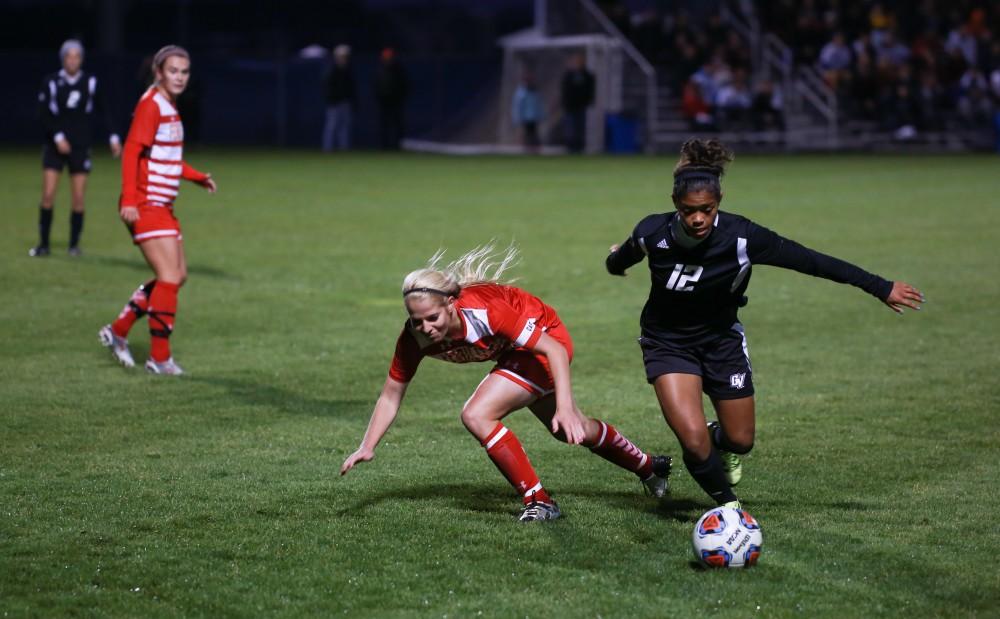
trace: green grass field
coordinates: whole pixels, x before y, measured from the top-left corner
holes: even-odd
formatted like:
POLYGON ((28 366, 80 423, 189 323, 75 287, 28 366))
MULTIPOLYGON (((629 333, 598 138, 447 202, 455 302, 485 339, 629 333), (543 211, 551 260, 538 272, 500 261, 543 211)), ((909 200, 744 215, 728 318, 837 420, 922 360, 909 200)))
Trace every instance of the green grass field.
MULTIPOLYGON (((89 193, 83 259, 67 258, 68 185, 60 187, 51 259, 27 258, 35 237, 40 172, 36 151, 0 151, 0 256, 0 615, 7 616, 691 617, 710 615, 748 617, 998 616, 1000 609, 999 529, 1000 413, 1000 268, 996 237, 1000 224, 1000 176, 997 157, 738 157, 725 181, 724 209, 738 212, 802 243, 920 287, 929 299, 923 311, 899 317, 859 290, 771 268, 757 268, 741 316, 748 332, 758 394, 758 445, 745 462, 741 498, 765 529, 761 565, 749 571, 705 572, 691 565, 690 528, 710 503, 678 462, 672 496, 659 504, 644 495, 633 477, 580 449, 558 443, 525 411, 509 417, 544 482, 560 501, 565 518, 536 526, 516 523, 517 499, 458 419, 461 406, 490 365, 425 362, 375 460, 339 478, 338 467, 361 439, 405 314, 399 296, 400 279, 442 246, 456 254, 493 237, 521 245, 520 284, 557 308, 575 338, 574 385, 580 408, 614 423, 646 450, 680 455, 645 380, 635 335, 649 280, 642 264, 625 280, 605 275, 602 258, 646 214, 667 209, 672 158, 453 158, 203 150, 189 153, 190 162, 213 173, 221 189, 215 197, 187 185, 178 204, 190 266, 172 346, 187 375, 175 380, 117 367, 95 337, 149 272, 116 216, 117 164, 98 158, 89 193)), ((133 351, 141 364, 149 349, 144 322, 132 334, 133 351)))

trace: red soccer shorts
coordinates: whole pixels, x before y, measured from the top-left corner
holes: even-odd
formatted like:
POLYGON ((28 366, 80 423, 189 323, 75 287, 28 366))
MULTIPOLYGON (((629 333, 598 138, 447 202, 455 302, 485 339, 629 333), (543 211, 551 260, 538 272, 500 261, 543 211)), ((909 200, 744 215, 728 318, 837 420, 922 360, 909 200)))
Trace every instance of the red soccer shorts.
MULTIPOLYGON (((541 397, 551 394, 554 390, 554 382, 547 357, 524 349, 516 349, 502 355, 490 373, 499 375, 517 384, 536 396, 541 397)), ((545 333, 560 342, 566 349, 570 362, 573 356, 573 344, 567 329, 561 323, 558 327, 544 329, 545 333)))
POLYGON ((171 208, 167 207, 148 205, 138 206, 139 218, 130 228, 134 243, 138 245, 149 239, 163 237, 176 237, 178 241, 182 239, 180 225, 171 208))

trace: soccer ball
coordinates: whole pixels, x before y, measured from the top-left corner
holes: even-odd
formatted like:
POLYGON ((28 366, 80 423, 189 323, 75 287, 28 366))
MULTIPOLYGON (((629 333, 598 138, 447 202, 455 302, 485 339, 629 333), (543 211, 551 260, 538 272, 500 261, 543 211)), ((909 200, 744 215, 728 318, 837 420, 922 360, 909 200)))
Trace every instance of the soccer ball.
POLYGON ((762 533, 759 523, 745 510, 726 507, 716 507, 703 514, 696 524, 692 536, 693 551, 698 562, 707 567, 749 567, 756 564, 762 548, 762 533))

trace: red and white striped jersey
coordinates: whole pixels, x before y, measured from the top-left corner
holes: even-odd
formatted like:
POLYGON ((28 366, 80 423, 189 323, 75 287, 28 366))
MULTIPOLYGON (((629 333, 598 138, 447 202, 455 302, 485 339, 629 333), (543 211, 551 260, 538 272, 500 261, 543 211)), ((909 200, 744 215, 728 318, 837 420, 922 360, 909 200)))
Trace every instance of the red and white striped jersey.
POLYGON ((496 359, 508 351, 518 349, 532 349, 544 332, 562 325, 555 310, 530 293, 516 287, 496 284, 476 284, 462 289, 455 304, 462 326, 462 338, 436 343, 407 321, 397 341, 395 352, 388 376, 399 382, 409 382, 413 377, 422 358, 428 356, 455 363, 479 362, 496 359))
POLYGON ((207 179, 206 175, 187 165, 183 160, 183 147, 184 133, 181 119, 174 104, 153 85, 139 100, 122 154, 122 192, 120 206, 150 205, 171 207, 178 194, 181 177, 201 184, 207 179))

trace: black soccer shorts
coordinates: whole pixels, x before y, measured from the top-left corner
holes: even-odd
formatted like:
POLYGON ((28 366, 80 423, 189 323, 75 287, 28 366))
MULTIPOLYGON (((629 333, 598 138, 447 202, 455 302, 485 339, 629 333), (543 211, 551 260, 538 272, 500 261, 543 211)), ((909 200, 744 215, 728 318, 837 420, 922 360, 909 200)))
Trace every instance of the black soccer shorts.
POLYGON ((749 353, 742 325, 736 322, 729 330, 714 332, 695 341, 680 344, 670 340, 669 333, 658 337, 644 336, 639 338, 648 381, 651 385, 661 375, 673 373, 691 374, 701 376, 703 383, 703 391, 712 398, 721 400, 748 397, 754 394, 749 353))
POLYGON ((60 154, 54 144, 46 144, 43 149, 43 168, 61 171, 68 166, 70 174, 86 174, 90 172, 91 167, 90 148, 73 146, 70 153, 67 155, 60 154))

